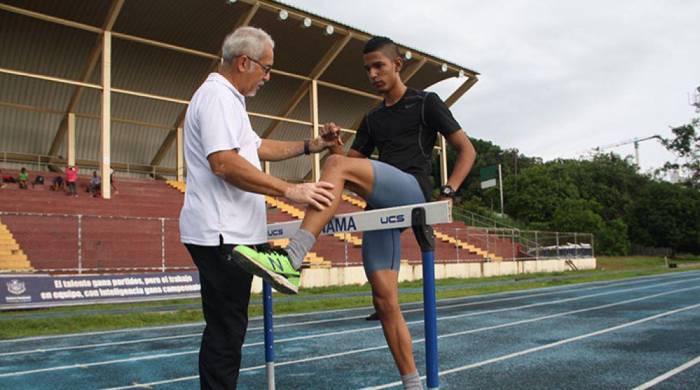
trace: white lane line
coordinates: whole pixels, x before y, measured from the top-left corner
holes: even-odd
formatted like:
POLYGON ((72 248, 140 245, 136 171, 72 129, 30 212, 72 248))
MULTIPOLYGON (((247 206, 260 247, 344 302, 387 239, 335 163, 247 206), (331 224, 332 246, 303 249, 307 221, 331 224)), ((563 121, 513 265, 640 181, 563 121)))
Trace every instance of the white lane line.
POLYGON ((687 369, 692 367, 700 362, 700 355, 682 365, 675 368, 647 382, 634 388, 633 390, 645 390, 657 384, 662 382, 671 377, 687 369))
POLYGON ((0 357, 37 353, 44 353, 60 351, 83 349, 105 347, 117 346, 159 341, 170 340, 193 337, 201 337, 201 332, 199 333, 194 333, 172 336, 164 336, 131 340, 114 342, 87 344, 68 346, 61 347, 43 348, 2 353, 0 353, 0 357))
MULTIPOLYGON (((186 381, 195 380, 199 378, 199 375, 194 375, 192 376, 183 377, 175 379, 153 382, 144 384, 134 383, 133 385, 103 389, 101 390, 116 390, 127 389, 140 388, 144 388, 148 389, 154 386, 162 384, 167 384, 186 381)), ((239 370, 242 371, 244 370, 239 370)))
POLYGON ((178 356, 197 353, 199 350, 194 350, 190 351, 186 351, 174 353, 160 354, 135 357, 90 363, 80 363, 69 365, 60 366, 14 372, 0 374, 0 378, 24 375, 45 372, 56 371, 79 368, 86 368, 111 364, 128 362, 159 359, 160 358, 178 356))
MULTIPOLYGON (((442 376, 467 370, 499 362, 521 356, 567 344, 584 339, 597 336, 644 323, 668 316, 700 307, 700 303, 687 306, 658 314, 604 329, 565 339, 555 342, 524 350, 490 359, 462 366, 439 372, 439 376, 442 376)), ((403 383, 399 381, 378 386, 363 388, 366 389, 384 389, 398 386, 403 383)), ((425 380, 425 375, 420 378, 425 380)))
MULTIPOLYGON (((517 291, 510 291, 474 296, 447 298, 439 300, 438 303, 447 302, 458 300, 481 299, 494 296, 509 295, 514 295, 526 292, 537 291, 575 292, 588 290, 599 287, 612 287, 624 285, 640 283, 646 281, 660 279, 679 279, 690 274, 694 274, 700 271, 685 271, 681 272, 675 272, 656 275, 650 275, 623 279, 623 281, 618 280, 589 282, 566 285, 536 288, 517 291), (578 288, 581 286, 588 286, 590 287, 578 288)), ((0 340, 0 344, 16 343, 57 339, 124 333, 164 330, 192 327, 203 327, 205 322, 198 322, 194 323, 157 326, 101 331, 30 337, 5 340, 0 340)), ((364 307, 318 311, 314 312, 295 313, 275 315, 276 319, 322 314, 360 310, 374 310, 373 307, 368 306, 364 307)), ((422 305, 422 302, 411 302, 401 306, 407 306, 422 305)), ((262 319, 261 315, 249 319, 252 321, 262 319)), ((257 327, 249 330, 261 330, 263 327, 257 327)), ((531 293, 529 296, 536 295, 531 293)), ((277 328, 282 325, 276 325, 277 328)))
MULTIPOLYGON (((700 286, 686 288, 664 292, 608 304, 559 313, 518 321, 448 334, 437 336, 443 338, 458 336, 471 333, 476 333, 534 322, 563 316, 571 314, 592 311, 626 304, 691 290, 700 289, 700 286)), ((310 361, 319 360, 371 351, 385 349, 389 347, 385 344, 379 346, 347 351, 328 355, 320 355, 292 361, 276 363, 276 366, 308 362, 310 361)), ((81 364, 58 369, 76 368, 73 366, 93 366, 109 364, 113 362, 99 362, 95 363, 81 364)), ((16 372, 12 373, 0 374, 0 377, 23 375, 30 372, 16 372)), ((149 356, 126 359, 121 359, 118 363, 125 361, 130 361, 145 360, 149 356)), ((263 365, 243 369, 240 371, 248 371, 266 368, 263 365)), ((424 339, 414 340, 414 344, 424 342, 424 339)), ((125 388, 133 388, 145 385, 152 385, 148 383, 125 388)), ((159 384, 170 383, 168 379, 164 381, 159 381, 159 384)), ((324 334, 329 337, 338 333, 338 332, 324 334)), ((319 337, 319 335, 314 336, 301 336, 305 338, 319 337)), ((162 354, 158 357, 168 357, 168 354, 162 354)), ((52 371, 51 367, 40 371, 52 371)), ((171 381, 178 381, 182 378, 175 378, 171 381)), ((195 353, 199 350, 194 350, 189 353, 195 353)), ((181 355, 185 353, 178 353, 174 355, 181 355)), ((288 341, 290 340, 280 340, 280 342, 288 341)))
MULTIPOLYGON (((519 309, 525 309, 535 307, 545 306, 554 304, 577 301, 597 297, 616 294, 626 292, 642 290, 651 288, 671 285, 691 281, 695 281, 700 280, 700 278, 696 278, 694 279, 680 280, 653 285, 629 288, 579 296, 529 304, 515 307, 484 310, 479 311, 448 316, 442 316, 437 318, 438 321, 454 319, 508 311, 519 309)), ((409 321, 407 324, 423 323, 423 319, 416 321, 409 321)), ((690 289, 696 288, 695 286, 690 289)))
MULTIPOLYGON (((482 315, 549 305, 580 300, 595 297, 645 289, 658 287, 690 281, 700 280, 700 278, 689 278, 645 286, 611 291, 550 301, 497 309, 485 310, 457 315, 439 317, 438 320, 445 320, 482 315)), ((133 340, 79 345, 60 347, 34 349, 0 353, 0 357, 36 353, 43 353, 70 350, 127 345, 143 342, 150 342, 195 337, 201 337, 200 332, 181 335, 157 337, 133 340)), ((362 332, 382 328, 378 326, 374 326, 341 331, 281 339, 277 342, 295 341, 331 335, 336 335, 362 332)), ((491 300, 465 303, 446 306, 448 308, 479 305, 479 304, 506 301, 522 298, 550 294, 535 294, 519 297, 510 297, 491 300)), ((331 320, 318 320, 301 323, 277 325, 275 329, 305 324, 315 324, 333 321, 331 320)), ((242 347, 262 346, 262 342, 248 343, 242 347)), ((423 320, 407 321, 408 325, 421 324, 423 320)), ((595 288, 591 287, 584 289, 580 289, 576 292, 595 288)), ((421 309, 403 312, 422 311, 421 309)), ((637 283, 625 283, 628 285, 637 283)))
POLYGON ((170 325, 147 327, 130 328, 126 329, 77 333, 30 337, 4 340, 0 340, 0 344, 7 344, 25 342, 39 341, 55 339, 61 339, 77 337, 84 337, 104 335, 118 333, 126 333, 141 332, 155 330, 168 330, 198 326, 204 327, 204 322, 200 322, 198 323, 193 323, 170 325))

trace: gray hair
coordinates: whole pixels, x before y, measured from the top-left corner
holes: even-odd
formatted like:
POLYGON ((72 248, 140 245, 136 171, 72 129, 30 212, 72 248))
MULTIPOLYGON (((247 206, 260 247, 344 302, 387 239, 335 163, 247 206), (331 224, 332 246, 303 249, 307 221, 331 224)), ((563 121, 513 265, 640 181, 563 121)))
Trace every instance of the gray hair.
POLYGON ((264 51, 266 43, 270 44, 274 50, 274 42, 269 34, 260 28, 250 27, 242 27, 237 29, 226 37, 222 46, 222 60, 230 64, 237 56, 245 55, 255 60, 260 60, 264 51))

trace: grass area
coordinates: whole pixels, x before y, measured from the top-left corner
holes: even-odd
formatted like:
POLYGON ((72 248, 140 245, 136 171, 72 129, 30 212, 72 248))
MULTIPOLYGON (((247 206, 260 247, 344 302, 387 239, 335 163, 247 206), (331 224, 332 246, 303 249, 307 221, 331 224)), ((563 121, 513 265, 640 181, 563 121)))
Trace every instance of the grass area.
MULTIPOLYGON (((616 270, 635 269, 666 268, 666 261, 663 257, 635 256, 633 257, 597 257, 597 269, 603 271, 616 270)), ((674 263, 680 266, 686 265, 684 266, 700 265, 700 258, 692 256, 680 258, 668 259, 668 263, 674 263)))
MULTIPOLYGON (((0 339, 118 329, 126 328, 199 322, 203 321, 198 299, 174 300, 124 304, 91 305, 32 310, 31 313, 44 314, 62 314, 47 318, 24 318, 29 311, 2 313, 0 321, 0 339), (198 309, 176 309, 180 305, 196 306, 198 309), (129 314, 129 310, 154 308, 152 312, 144 309, 129 314), (163 307, 173 307, 173 310, 162 310, 163 307), (113 314, 105 313, 111 310, 120 312, 113 314)), ((678 272, 680 268, 668 269, 663 258, 645 257, 600 257, 598 261, 598 269, 576 272, 516 275, 484 278, 438 280, 436 285, 456 287, 436 293, 439 299, 469 296, 580 283, 612 280, 670 272, 678 272), (487 285, 483 282, 505 282, 487 285)), ((371 299, 368 285, 358 286, 345 286, 305 289, 299 294, 299 298, 310 297, 315 299, 290 299, 275 302, 274 308, 275 314, 297 313, 344 308, 367 307, 371 313, 371 299), (367 296, 341 296, 347 293, 367 292, 367 296)), ((260 294, 253 294, 249 311, 250 317, 262 315, 260 294)), ((400 299, 402 303, 422 301, 422 294, 418 292, 401 293, 400 299)), ((680 265, 700 266, 700 258, 688 258, 681 260, 672 260, 680 265)), ((400 283, 400 288, 407 289, 421 287, 421 281, 400 283)))

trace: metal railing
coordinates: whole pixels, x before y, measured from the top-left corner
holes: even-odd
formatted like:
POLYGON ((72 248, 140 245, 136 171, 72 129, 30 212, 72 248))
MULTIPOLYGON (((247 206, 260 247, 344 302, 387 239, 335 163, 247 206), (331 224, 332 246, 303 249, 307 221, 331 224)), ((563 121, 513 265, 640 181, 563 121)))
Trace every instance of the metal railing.
MULTIPOLYGON (((67 161, 64 157, 35 154, 27 154, 12 152, 0 151, 0 162, 4 163, 13 164, 17 166, 26 166, 38 171, 48 171, 50 166, 63 166, 67 165, 67 161)), ((162 176, 170 178, 175 178, 174 168, 143 164, 135 164, 126 162, 112 161, 110 167, 116 171, 138 176, 139 177, 151 177, 162 176)), ((75 165, 81 169, 87 170, 99 168, 99 161, 77 159, 75 165)))
POLYGON ((38 271, 60 273, 79 273, 147 271, 159 271, 191 269, 195 268, 185 248, 179 241, 178 219, 172 218, 127 217, 16 212, 0 212, 0 221, 8 227, 30 261, 33 268, 38 271))
MULTIPOLYGON (((471 227, 485 230, 488 235, 492 234, 501 239, 506 239, 511 241, 514 247, 512 259, 568 258, 575 257, 594 257, 594 238, 592 233, 525 230, 511 226, 500 221, 460 208, 453 208, 453 214, 456 219, 463 221, 471 227)), ((489 240, 483 239, 485 246, 489 248, 489 240)))
MULTIPOLYGON (((37 271, 60 273, 79 273, 183 270, 195 268, 190 256, 179 240, 179 223, 177 218, 134 217, 8 212, 0 212, 0 222, 7 225, 37 271)), ((498 261, 510 261, 593 257, 593 235, 584 233, 545 232, 496 227, 456 227, 436 225, 435 230, 458 242, 439 244, 436 251, 436 261, 442 263, 498 261)), ((336 266, 353 266, 362 264, 361 249, 347 240, 330 238, 320 242, 313 250, 336 266)), ((421 253, 417 246, 412 244, 414 238, 411 230, 406 230, 402 237, 404 245, 400 258, 413 262, 421 262, 421 253)))

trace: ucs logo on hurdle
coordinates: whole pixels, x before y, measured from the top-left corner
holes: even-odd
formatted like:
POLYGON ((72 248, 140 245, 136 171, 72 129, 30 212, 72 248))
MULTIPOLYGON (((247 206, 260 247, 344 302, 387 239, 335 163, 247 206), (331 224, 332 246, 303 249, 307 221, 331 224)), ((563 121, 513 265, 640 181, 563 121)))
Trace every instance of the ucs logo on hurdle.
POLYGON ((268 237, 278 237, 282 236, 284 232, 282 228, 278 228, 276 229, 268 229, 268 237))
POLYGON ((405 221, 405 218, 403 214, 398 214, 400 215, 394 215, 383 217, 380 218, 380 223, 383 224, 387 224, 400 223, 405 221))

